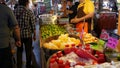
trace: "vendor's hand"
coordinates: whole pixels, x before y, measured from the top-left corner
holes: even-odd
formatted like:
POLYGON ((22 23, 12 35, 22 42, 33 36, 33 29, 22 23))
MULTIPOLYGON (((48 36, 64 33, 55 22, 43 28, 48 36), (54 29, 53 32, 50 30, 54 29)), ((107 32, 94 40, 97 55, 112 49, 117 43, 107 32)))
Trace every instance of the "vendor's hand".
POLYGON ((75 18, 71 20, 71 23, 77 23, 81 21, 81 19, 79 18, 75 18))
POLYGON ((71 20, 71 23, 78 23, 79 21, 79 19, 77 18, 75 18, 71 20))
POLYGON ((69 15, 70 11, 70 10, 66 10, 66 11, 69 15))
POLYGON ((17 41, 15 42, 16 46, 21 47, 21 41, 17 41))
POLYGON ((72 19, 71 18, 70 23, 73 23, 74 21, 74 19, 72 19))

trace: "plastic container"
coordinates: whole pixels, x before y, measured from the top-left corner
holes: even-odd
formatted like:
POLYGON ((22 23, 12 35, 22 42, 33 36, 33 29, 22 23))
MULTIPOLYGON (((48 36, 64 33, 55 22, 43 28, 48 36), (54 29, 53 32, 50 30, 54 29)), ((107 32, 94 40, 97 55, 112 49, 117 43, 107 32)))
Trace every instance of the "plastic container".
POLYGON ((53 58, 57 59, 56 58, 58 57, 57 54, 53 54, 52 57, 53 58))
POLYGON ((50 61, 50 67, 48 68, 59 68, 58 64, 55 59, 56 58, 51 58, 50 61))
POLYGON ((82 44, 78 44, 78 47, 81 48, 83 47, 82 44))
POLYGON ((62 51, 58 51, 57 54, 58 57, 62 57, 63 55, 62 51))
POLYGON ((76 46, 74 45, 76 44, 71 44, 72 48, 71 47, 71 51, 76 52, 77 50, 76 46))
POLYGON ((106 56, 103 54, 99 54, 100 59, 101 58, 104 58, 106 56))
POLYGON ((80 48, 75 52, 79 57, 83 58, 87 58, 85 59, 89 58, 97 61, 98 59, 93 55, 89 53, 85 50, 81 48, 80 50, 80 48))
POLYGON ((64 68, 65 66, 65 65, 63 61, 64 60, 58 60, 58 64, 59 68, 64 68))
POLYGON ((92 51, 90 47, 85 47, 85 50, 90 53, 92 54, 92 51))
POLYGON ((63 68, 70 68, 70 63, 67 61, 66 60, 65 67, 63 68))
POLYGON ((51 58, 53 58, 57 61, 56 62, 58 61, 58 57, 57 54, 53 54, 51 58))
POLYGON ((65 45, 64 53, 67 54, 71 52, 71 48, 69 48, 69 45, 65 45))
POLYGON ((79 49, 75 52, 79 57, 84 58, 84 53, 80 50, 79 49))
POLYGON ((86 48, 89 49, 91 48, 90 45, 91 44, 85 44, 85 50, 86 48))
POLYGON ((98 57, 99 55, 98 59, 98 63, 104 63, 105 61, 105 55, 103 54, 99 54, 98 57))

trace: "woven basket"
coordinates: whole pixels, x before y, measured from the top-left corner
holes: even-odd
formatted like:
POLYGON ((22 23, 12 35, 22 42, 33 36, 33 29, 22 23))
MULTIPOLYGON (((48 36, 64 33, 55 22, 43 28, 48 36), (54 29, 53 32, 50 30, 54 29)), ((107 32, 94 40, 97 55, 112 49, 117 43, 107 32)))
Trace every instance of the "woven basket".
MULTIPOLYGON (((58 51, 63 51, 60 49, 51 49, 45 48, 43 45, 43 49, 45 53, 46 62, 50 56, 58 51)), ((43 41, 43 44, 46 43, 50 42, 52 40, 57 40, 59 36, 60 35, 54 35, 56 36, 52 36, 48 38, 43 41)), ((77 39, 79 39, 79 37, 74 35, 69 35, 69 37, 73 37, 77 39)))

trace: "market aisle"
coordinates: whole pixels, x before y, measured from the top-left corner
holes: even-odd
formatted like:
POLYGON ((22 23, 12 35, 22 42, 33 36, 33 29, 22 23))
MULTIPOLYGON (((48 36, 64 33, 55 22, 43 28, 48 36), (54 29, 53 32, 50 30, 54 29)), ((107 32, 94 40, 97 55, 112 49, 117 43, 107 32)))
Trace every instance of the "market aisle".
POLYGON ((35 60, 33 60, 35 66, 35 68, 40 68, 41 67, 40 64, 41 64, 40 61, 40 53, 39 40, 39 24, 37 24, 36 27, 36 35, 37 33, 36 37, 37 35, 36 40, 37 41, 33 42, 33 58, 31 59, 34 59, 35 56, 35 60))
MULTIPOLYGON (((33 49, 32 58, 33 68, 41 68, 41 67, 40 63, 41 65, 40 60, 40 53, 39 40, 39 24, 36 24, 36 35, 37 33, 36 37, 36 41, 33 42, 33 49)), ((26 58, 25 55, 25 51, 23 51, 23 68, 27 68, 25 66, 26 64, 26 60, 25 62, 26 58)))

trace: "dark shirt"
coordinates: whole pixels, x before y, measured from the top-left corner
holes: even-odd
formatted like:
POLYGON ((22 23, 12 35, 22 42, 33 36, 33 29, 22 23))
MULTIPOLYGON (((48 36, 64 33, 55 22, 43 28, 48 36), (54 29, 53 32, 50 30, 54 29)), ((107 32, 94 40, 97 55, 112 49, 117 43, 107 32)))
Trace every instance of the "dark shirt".
POLYGON ((10 36, 11 32, 10 34, 11 30, 12 28, 13 30, 13 26, 14 27, 18 24, 13 12, 12 11, 10 8, 5 5, 1 4, 0 5, 0 48, 5 48, 9 46, 10 40, 10 36))
POLYGON ((69 21, 75 17, 77 13, 77 7, 78 6, 74 5, 68 9, 69 10, 74 12, 70 14, 69 15, 69 21))
POLYGON ((32 34, 35 29, 35 22, 36 22, 34 14, 31 10, 28 9, 23 6, 18 6, 14 11, 16 17, 19 25, 20 27, 21 38, 28 38, 32 37, 32 34))

